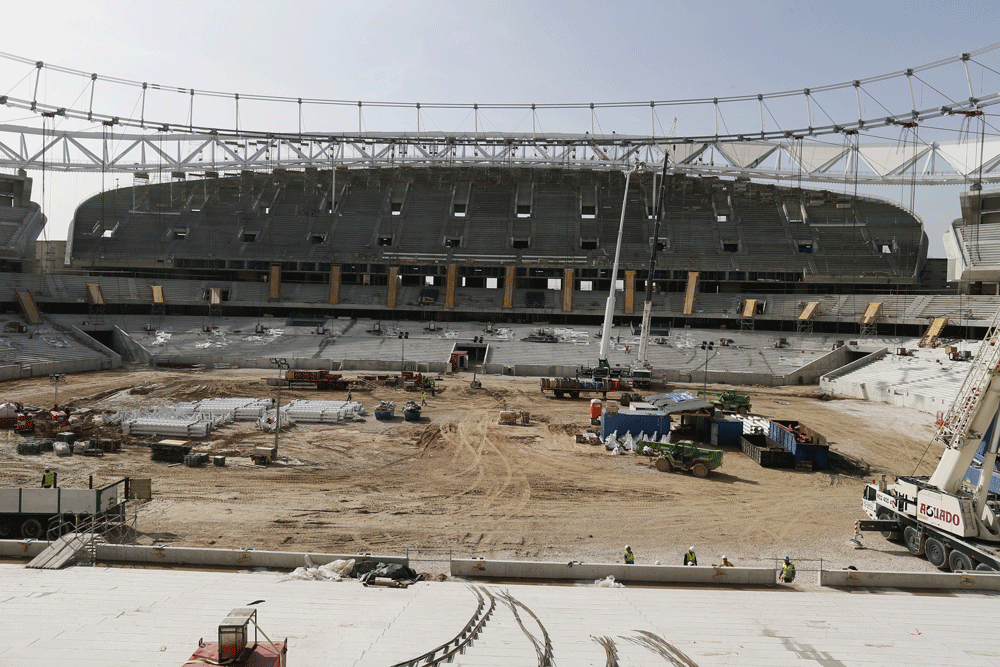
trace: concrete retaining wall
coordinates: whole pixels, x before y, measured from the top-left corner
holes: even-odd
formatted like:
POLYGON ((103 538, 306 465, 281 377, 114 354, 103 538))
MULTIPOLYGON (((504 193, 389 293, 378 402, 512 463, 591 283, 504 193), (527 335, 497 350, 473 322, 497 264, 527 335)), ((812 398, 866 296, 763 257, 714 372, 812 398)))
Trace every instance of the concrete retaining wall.
POLYGON ((123 358, 128 361, 134 363, 151 364, 153 357, 148 350, 147 350, 126 332, 117 326, 113 327, 113 337, 116 346, 124 352, 123 358))
POLYGON ((984 590, 995 591, 1000 590, 1000 574, 977 574, 936 572, 932 573, 835 570, 834 570, 822 570, 820 574, 820 586, 860 587, 887 587, 891 588, 926 589, 984 590))
MULTIPOLYGON (((194 548, 170 546, 141 546, 106 544, 97 544, 97 557, 99 562, 118 562, 137 563, 250 568, 261 567, 291 569, 306 565, 306 555, 317 566, 337 560, 353 559, 357 561, 368 560, 409 565, 407 557, 365 554, 334 554, 295 552, 194 548)), ((47 542, 30 540, 0 540, 0 557, 32 558, 49 546, 47 542)))
MULTIPOLYGON (((79 342, 85 346, 99 353, 107 356, 110 360, 107 365, 101 364, 105 368, 120 368, 122 364, 122 359, 120 355, 113 350, 107 347, 74 325, 68 325, 68 329, 72 336, 79 342)), ((53 323, 53 327, 58 330, 63 330, 64 326, 53 323)))
POLYGON ((527 579, 550 580, 577 580, 594 581, 612 576, 618 582, 673 583, 723 585, 776 585, 777 573, 773 568, 727 568, 706 566, 695 567, 643 565, 628 565, 617 563, 563 563, 520 561, 497 561, 456 559, 451 561, 451 576, 475 579, 481 578, 519 580, 527 579))
POLYGON ((827 373, 838 370, 848 363, 852 355, 851 349, 846 346, 842 346, 802 366, 786 376, 786 384, 813 384, 818 382, 820 377, 827 373))

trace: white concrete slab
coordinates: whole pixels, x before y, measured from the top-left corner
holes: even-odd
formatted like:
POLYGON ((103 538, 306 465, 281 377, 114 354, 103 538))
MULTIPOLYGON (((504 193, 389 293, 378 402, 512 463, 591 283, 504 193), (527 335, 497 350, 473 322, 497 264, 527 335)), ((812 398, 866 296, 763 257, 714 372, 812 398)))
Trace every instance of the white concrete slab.
MULTIPOLYGON (((231 609, 259 599, 259 619, 263 629, 276 639, 288 638, 290 665, 385 666, 416 656, 453 638, 475 612, 477 601, 467 584, 422 582, 407 589, 365 588, 355 582, 280 582, 277 574, 74 567, 60 571, 28 570, 18 565, 0 565, 0 603, 4 611, 0 665, 47 665, 70 662, 79 665, 181 665, 196 648, 198 639, 215 637, 218 624, 231 609)), ((1000 667, 1000 647, 987 628, 1000 611, 1000 595, 984 592, 956 592, 914 595, 900 590, 861 592, 812 587, 741 590, 711 588, 596 588, 585 586, 486 585, 496 595, 506 591, 538 615, 550 637, 557 665, 605 665, 604 649, 592 637, 611 637, 617 648, 621 664, 648 666, 668 664, 661 655, 627 640, 642 630, 654 633, 690 657, 700 667, 715 665, 982 665, 1000 667)), ((473 644, 453 665, 537 665, 535 651, 508 607, 498 599, 496 611, 473 644)), ((537 623, 522 610, 518 610, 526 629, 539 638, 537 623)))

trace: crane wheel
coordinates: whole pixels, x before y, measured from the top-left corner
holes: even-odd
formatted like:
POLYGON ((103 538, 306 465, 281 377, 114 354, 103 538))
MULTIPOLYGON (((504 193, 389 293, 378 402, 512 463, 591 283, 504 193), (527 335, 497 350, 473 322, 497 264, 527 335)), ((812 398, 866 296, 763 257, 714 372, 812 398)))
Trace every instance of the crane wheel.
POLYGON ((741 415, 748 415, 749 413, 749 408, 746 406, 742 406, 737 409, 737 413, 741 415))
POLYGON ((43 531, 41 523, 38 519, 31 518, 24 521, 21 527, 21 532, 23 538, 30 539, 36 539, 40 537, 43 531))
POLYGON ((926 539, 925 548, 925 553, 927 561, 939 569, 945 571, 949 569, 948 549, 936 538, 930 537, 926 539))
POLYGON ((672 467, 670 461, 666 457, 661 457, 656 460, 654 464, 657 470, 663 472, 669 472, 672 467))
POLYGON ((953 572, 968 571, 974 570, 971 560, 966 554, 956 550, 952 550, 948 557, 948 564, 953 572))
POLYGON ((908 525, 904 530, 903 535, 904 542, 911 554, 918 555, 924 555, 924 546, 922 539, 921 531, 916 528, 908 525))
POLYGON ((979 571, 996 571, 994 567, 989 564, 985 563, 979 563, 974 570, 979 571))
POLYGON ((696 477, 703 478, 707 477, 709 471, 709 467, 705 463, 701 462, 696 462, 692 465, 691 470, 696 477))
MULTIPOLYGON (((899 541, 901 534, 899 531, 894 531, 891 530, 887 531, 880 531, 883 538, 889 541, 899 541)), ((892 520, 892 516, 888 512, 884 511, 879 513, 878 518, 881 521, 887 521, 892 520)))
POLYGON ((10 519, 5 518, 0 520, 0 538, 5 539, 13 535, 15 529, 14 522, 10 519))

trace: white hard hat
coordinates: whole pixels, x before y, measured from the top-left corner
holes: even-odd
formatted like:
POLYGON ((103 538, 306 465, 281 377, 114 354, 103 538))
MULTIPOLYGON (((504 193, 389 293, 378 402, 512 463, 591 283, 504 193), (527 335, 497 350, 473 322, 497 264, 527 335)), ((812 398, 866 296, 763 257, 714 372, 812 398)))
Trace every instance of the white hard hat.
POLYGON ((723 560, 726 560, 727 558, 726 554, 725 556, 724 554, 722 557, 723 560))
POLYGON ((689 549, 690 551, 694 551, 695 547, 693 546, 692 545, 689 549))
POLYGON ((630 545, 626 544, 625 547, 626 549, 630 549, 630 545))

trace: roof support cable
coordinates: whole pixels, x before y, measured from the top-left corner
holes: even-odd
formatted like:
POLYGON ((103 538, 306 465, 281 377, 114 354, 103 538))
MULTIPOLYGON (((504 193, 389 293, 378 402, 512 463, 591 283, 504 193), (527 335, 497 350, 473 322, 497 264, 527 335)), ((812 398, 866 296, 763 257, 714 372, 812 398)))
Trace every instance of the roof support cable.
POLYGON ((969 70, 968 62, 971 58, 970 53, 963 53, 961 56, 961 60, 963 64, 969 88, 969 93, 970 95, 969 100, 972 105, 976 104, 974 91, 969 70))
POLYGON ((865 126, 863 118, 863 114, 861 105, 860 100, 860 90, 861 82, 858 80, 856 80, 852 83, 855 89, 857 106, 858 114, 858 128, 862 130, 865 126))
POLYGON ((141 100, 140 123, 140 127, 145 130, 144 113, 146 97, 147 83, 143 81, 142 85, 141 100))
POLYGON ((193 108, 195 97, 195 91, 192 87, 190 90, 189 115, 189 131, 193 132, 193 108))
POLYGON ((97 76, 96 72, 91 75, 91 89, 90 102, 88 110, 88 114, 87 118, 89 122, 93 119, 93 104, 96 85, 97 76))
POLYGON ((31 105, 31 111, 35 111, 37 107, 37 95, 38 91, 41 72, 45 64, 41 61, 37 61, 35 65, 36 69, 36 79, 34 89, 33 97, 31 105))
POLYGON ((763 95, 758 93, 757 98, 759 103, 760 109, 760 124, 761 130, 760 129, 761 139, 765 138, 764 110, 763 99, 763 95))
POLYGON ((803 92, 807 103, 808 128, 808 132, 811 136, 813 133, 813 125, 811 107, 811 98, 810 89, 806 88, 803 92))

